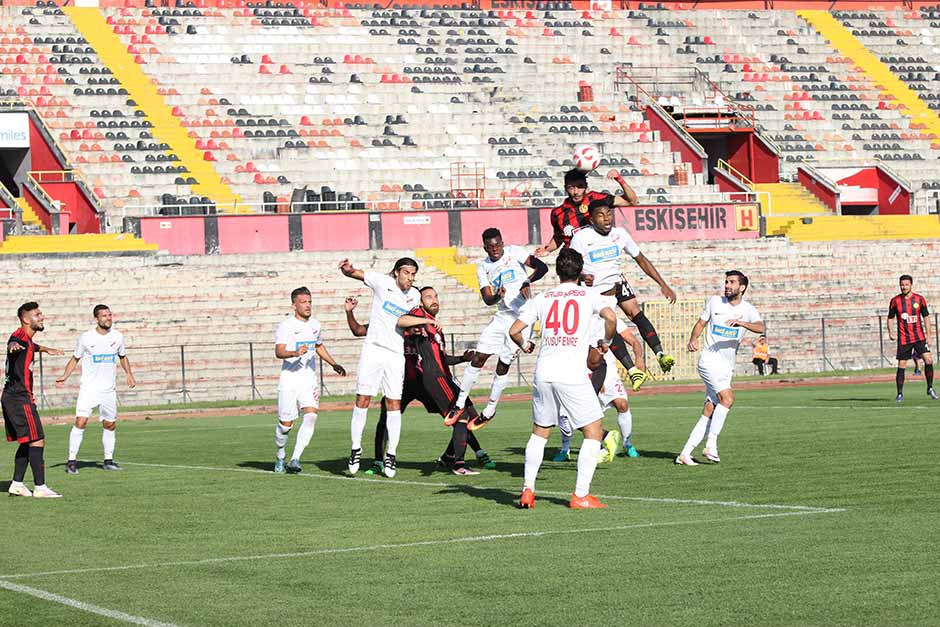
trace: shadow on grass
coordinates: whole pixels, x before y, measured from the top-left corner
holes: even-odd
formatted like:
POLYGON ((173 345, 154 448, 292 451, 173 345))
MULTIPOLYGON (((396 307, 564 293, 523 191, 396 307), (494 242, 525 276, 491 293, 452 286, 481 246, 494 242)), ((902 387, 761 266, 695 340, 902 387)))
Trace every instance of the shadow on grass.
MULTIPOLYGON (((490 488, 468 485, 461 485, 455 484, 439 491, 438 494, 464 494, 471 497, 489 500, 501 505, 519 508, 519 492, 513 492, 499 488, 490 488)), ((537 504, 546 502, 564 506, 568 506, 568 500, 553 496, 543 496, 539 495, 537 498, 537 504)))
POLYGON ((4 492, 8 491, 10 486, 12 483, 12 481, 0 481, 0 489, 4 492))
MULTIPOLYGON (((87 461, 79 460, 77 462, 77 466, 80 471, 83 468, 92 468, 103 469, 102 463, 91 461, 87 461)), ((60 462, 53 464, 46 464, 49 469, 65 467, 67 464, 67 462, 60 462)))
POLYGON ((852 397, 848 398, 817 398, 812 400, 826 403, 847 402, 876 403, 886 403, 893 402, 894 398, 859 398, 852 397))

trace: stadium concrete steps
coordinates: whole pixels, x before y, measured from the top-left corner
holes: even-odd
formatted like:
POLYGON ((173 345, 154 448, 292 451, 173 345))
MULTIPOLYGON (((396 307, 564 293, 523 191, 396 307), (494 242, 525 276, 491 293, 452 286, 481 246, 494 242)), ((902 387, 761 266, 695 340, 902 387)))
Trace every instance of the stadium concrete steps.
POLYGON ((798 183, 766 183, 762 184, 754 184, 753 189, 759 192, 767 192, 770 196, 770 203, 769 212, 765 207, 765 215, 772 216, 832 215, 832 211, 818 200, 815 196, 798 183))
POLYGON ((467 257, 459 254, 455 247, 444 247, 440 248, 430 248, 416 249, 415 254, 427 264, 436 268, 447 275, 453 278, 462 285, 474 291, 479 290, 475 264, 467 263, 467 257))
POLYGON ((83 234, 75 235, 13 236, 6 239, 0 245, 0 255, 67 253, 117 253, 124 252, 155 253, 159 250, 157 246, 146 241, 129 234, 83 234))
POLYGON ((859 68, 879 87, 884 98, 894 100, 904 105, 907 115, 917 122, 923 123, 931 133, 940 133, 940 119, 917 94, 899 78, 874 54, 835 18, 826 10, 801 10, 796 13, 822 35, 844 56, 848 58, 859 68))
POLYGON ((31 225, 42 226, 40 219, 31 206, 24 197, 16 197, 16 203, 20 209, 22 214, 22 220, 24 224, 31 225))
POLYGON ((153 124, 152 132, 155 138, 168 144, 170 148, 199 183, 191 188, 195 193, 209 197, 223 210, 227 207, 234 210, 242 201, 222 179, 211 163, 204 160, 204 154, 197 149, 194 141, 166 103, 149 77, 135 60, 107 22, 99 9, 71 6, 63 9, 77 29, 94 48, 104 65, 109 68, 137 105, 153 124))
POLYGON ((792 241, 889 240, 922 239, 940 239, 940 218, 932 215, 926 216, 829 216, 804 218, 767 218, 767 233, 786 236, 792 241))

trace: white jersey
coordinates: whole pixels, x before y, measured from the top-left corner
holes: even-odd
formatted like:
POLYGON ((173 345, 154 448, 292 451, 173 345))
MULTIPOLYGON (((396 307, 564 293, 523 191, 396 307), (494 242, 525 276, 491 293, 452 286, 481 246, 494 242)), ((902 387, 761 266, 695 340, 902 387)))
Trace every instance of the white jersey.
POLYGON ((316 347, 322 344, 320 321, 312 317, 307 322, 299 319, 293 314, 280 322, 277 328, 275 338, 275 345, 283 344, 288 351, 296 351, 302 346, 307 346, 308 350, 305 354, 282 360, 281 375, 281 381, 304 378, 316 374, 316 347))
POLYGON ((498 304, 500 313, 509 313, 518 314, 526 300, 520 292, 523 283, 529 279, 525 264, 529 256, 528 252, 520 246, 511 245, 505 247, 501 258, 493 262, 488 256, 477 263, 477 276, 481 290, 486 287, 492 287, 494 293, 499 291, 500 287, 505 288, 505 294, 498 304))
POLYGON ((603 292, 613 287, 619 280, 621 273, 621 264, 627 254, 633 259, 641 254, 640 248, 626 230, 619 227, 614 227, 607 236, 599 234, 593 227, 589 226, 576 231, 571 240, 570 247, 582 254, 584 263, 583 274, 594 276, 593 286, 596 291, 603 292))
POLYGON ((420 304, 420 293, 413 287, 406 292, 401 291, 392 275, 367 270, 364 274, 364 283, 374 290, 366 340, 366 344, 374 344, 400 353, 404 352, 403 330, 397 326, 398 319, 420 304))
POLYGON ((608 305, 602 297, 572 283, 564 283, 555 288, 537 296, 525 304, 518 318, 530 326, 541 320, 541 342, 535 370, 535 382, 580 383, 589 381, 586 367, 588 351, 591 344, 591 330, 593 318, 608 305))
POLYGON ((699 319, 708 323, 704 333, 704 344, 699 362, 700 366, 733 370, 737 350, 746 330, 739 326, 732 327, 727 324, 731 319, 749 323, 760 322, 762 318, 754 306, 742 299, 738 305, 731 305, 725 297, 716 295, 709 298, 699 319))
POLYGON ((109 392, 115 390, 115 382, 116 368, 118 360, 126 355, 123 335, 118 331, 111 329, 105 334, 98 333, 97 327, 83 333, 77 340, 73 356, 81 361, 81 390, 88 392, 109 392))

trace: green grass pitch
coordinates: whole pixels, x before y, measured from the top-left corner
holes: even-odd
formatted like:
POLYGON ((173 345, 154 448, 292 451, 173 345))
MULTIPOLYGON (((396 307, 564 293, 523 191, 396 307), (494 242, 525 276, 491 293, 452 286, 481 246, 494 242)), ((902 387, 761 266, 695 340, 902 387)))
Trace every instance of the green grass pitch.
MULTIPOLYGON (((938 624, 940 577, 938 474, 935 465, 940 404, 927 400, 922 381, 908 381, 905 405, 895 405, 893 385, 877 384, 740 391, 720 440, 722 464, 686 468, 671 463, 700 413, 701 394, 639 395, 633 401, 638 459, 620 458, 598 469, 592 490, 611 506, 602 511, 571 511, 564 507, 575 481, 575 464, 546 461, 540 473, 535 511, 516 509, 530 420, 527 403, 506 403, 479 437, 499 467, 465 479, 434 469, 450 433, 417 405, 406 411, 397 478, 342 477, 348 452, 349 412, 324 412, 299 477, 272 474, 274 418, 271 414, 121 423, 116 459, 126 467, 123 473, 106 473, 89 461, 76 477, 64 474, 68 426, 48 426, 47 483, 66 497, 56 502, 4 497, 2 511, 6 542, 0 560, 0 625, 380 625, 893 625, 938 624), (48 598, 23 593, 23 586, 48 598)), ((86 433, 81 459, 100 461, 100 428, 92 425, 86 433)), ((15 446, 7 445, 0 456, 0 486, 7 487, 15 446)), ((371 461, 371 433, 378 411, 370 411, 363 468, 371 461)), ((545 453, 548 461, 558 445, 557 433, 545 453)))

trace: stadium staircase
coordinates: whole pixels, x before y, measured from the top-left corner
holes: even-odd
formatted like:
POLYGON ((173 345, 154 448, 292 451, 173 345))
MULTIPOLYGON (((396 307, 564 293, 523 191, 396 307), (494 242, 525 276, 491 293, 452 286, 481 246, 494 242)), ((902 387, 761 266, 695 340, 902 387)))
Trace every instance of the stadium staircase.
POLYGON ((23 224, 43 228, 40 219, 32 207, 24 197, 16 197, 16 203, 19 207, 21 211, 23 224))
POLYGON ((764 213, 769 216, 820 215, 831 215, 832 211, 818 200, 815 196, 798 183, 766 183, 764 184, 753 184, 753 189, 758 192, 767 192, 770 196, 770 210, 764 213))
POLYGON ((768 219, 768 234, 786 236, 792 241, 893 240, 940 238, 940 218, 934 215, 925 216, 828 216, 807 218, 787 218, 768 219))
POLYGON ((440 248, 430 248, 416 249, 415 254, 428 265, 433 267, 454 279, 460 284, 475 292, 479 289, 476 274, 476 266, 472 263, 468 263, 466 255, 460 255, 456 247, 442 247, 440 248))
POLYGON ((829 11, 817 10, 803 10, 796 13, 828 40, 841 54, 849 59, 858 67, 877 85, 881 87, 883 97, 895 100, 906 108, 907 114, 917 122, 925 124, 930 132, 940 134, 940 121, 934 111, 886 65, 848 30, 829 11))
POLYGON ((94 48, 100 58, 127 91, 130 97, 152 122, 154 136, 170 145, 171 149, 179 156, 181 163, 196 177, 198 184, 193 186, 193 190, 208 197, 221 207, 236 207, 241 200, 220 177, 210 162, 205 161, 184 127, 180 123, 136 60, 128 51, 97 8, 82 8, 73 6, 63 8, 78 30, 94 48))

